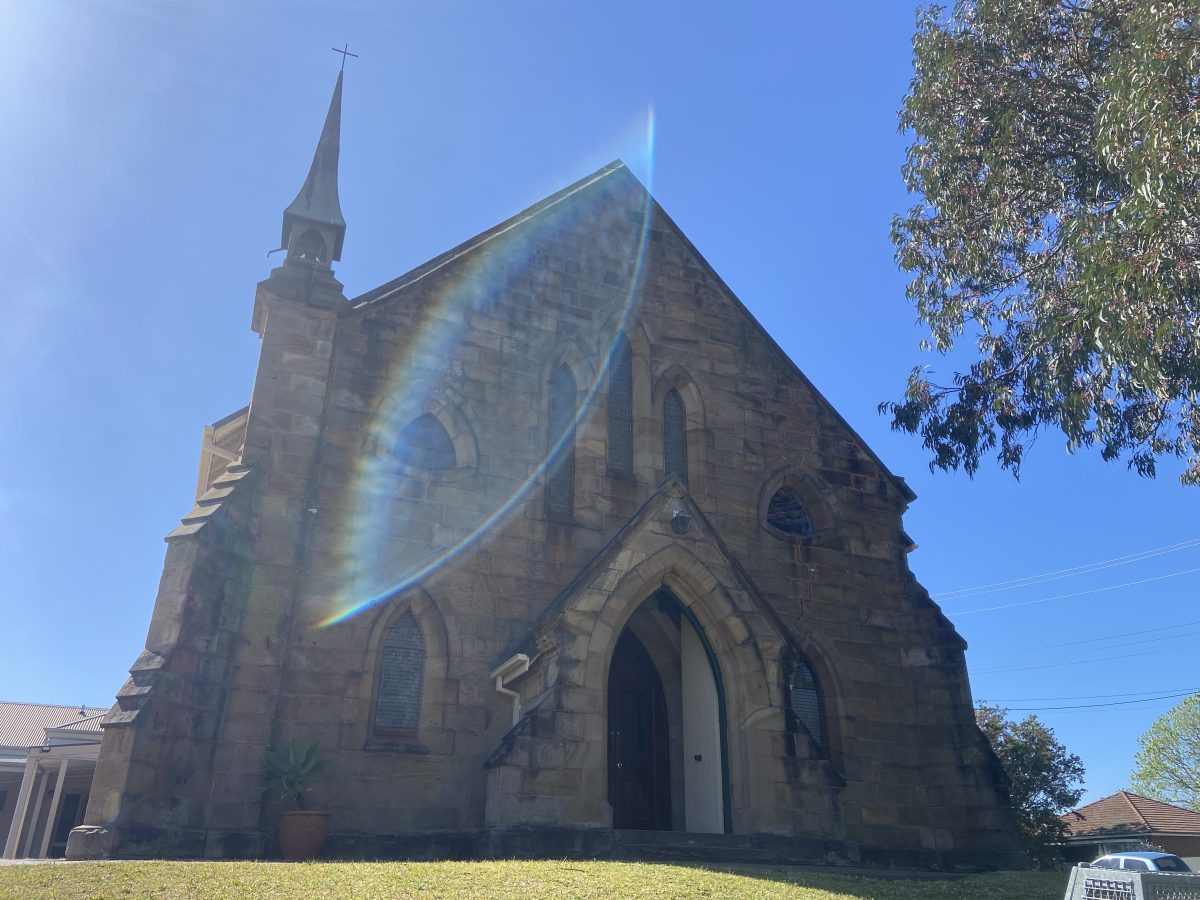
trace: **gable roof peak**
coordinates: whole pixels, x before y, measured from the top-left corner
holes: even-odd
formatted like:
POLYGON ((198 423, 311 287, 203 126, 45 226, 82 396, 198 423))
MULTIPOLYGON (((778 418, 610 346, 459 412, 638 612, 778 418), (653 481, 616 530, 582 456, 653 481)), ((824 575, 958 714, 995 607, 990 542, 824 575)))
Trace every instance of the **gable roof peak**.
POLYGON ((532 222, 553 208, 576 201, 612 178, 622 178, 630 189, 639 192, 646 198, 645 214, 653 219, 654 226, 660 226, 679 240, 685 249, 763 338, 768 346, 781 357, 812 394, 814 398, 844 430, 853 446, 859 449, 893 487, 899 503, 905 507, 916 499, 916 494, 902 478, 893 473, 876 453, 795 363, 705 258, 644 185, 619 157, 601 168, 485 231, 398 277, 358 296, 351 300, 351 313, 362 313, 401 294, 408 288, 532 222))

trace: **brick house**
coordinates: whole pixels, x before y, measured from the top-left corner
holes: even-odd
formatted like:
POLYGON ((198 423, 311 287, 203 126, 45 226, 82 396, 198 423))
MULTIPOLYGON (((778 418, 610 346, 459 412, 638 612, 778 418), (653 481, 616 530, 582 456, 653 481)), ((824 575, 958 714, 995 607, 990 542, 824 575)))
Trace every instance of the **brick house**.
POLYGON ((145 647, 108 718, 86 822, 72 833, 69 856, 255 856, 270 851, 277 807, 259 783, 264 752, 295 737, 318 741, 330 758, 329 778, 312 795, 333 814, 329 853, 410 856, 636 854, 649 833, 710 835, 710 843, 760 859, 963 867, 1021 865, 1003 772, 974 721, 962 639, 910 573, 901 515, 914 498, 792 363, 622 163, 613 163, 395 280, 348 300, 333 273, 346 229, 337 197, 340 74, 312 168, 282 224, 286 261, 258 286, 251 322, 263 345, 249 406, 206 428, 196 506, 172 533, 145 647))
POLYGON ((1063 853, 1068 862, 1090 861, 1104 854, 1152 846, 1188 859, 1200 860, 1200 813, 1122 790, 1061 816, 1069 835, 1063 846, 1063 853))

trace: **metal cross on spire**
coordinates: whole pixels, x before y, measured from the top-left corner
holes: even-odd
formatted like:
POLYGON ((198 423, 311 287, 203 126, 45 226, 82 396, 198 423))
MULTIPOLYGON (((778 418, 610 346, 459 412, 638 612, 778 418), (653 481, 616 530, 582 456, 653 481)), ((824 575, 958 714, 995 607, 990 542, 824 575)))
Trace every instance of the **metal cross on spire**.
POLYGON ((352 53, 348 51, 348 44, 345 44, 343 49, 335 48, 330 48, 335 52, 337 52, 343 55, 340 71, 344 71, 344 66, 347 56, 358 58, 358 54, 352 53))

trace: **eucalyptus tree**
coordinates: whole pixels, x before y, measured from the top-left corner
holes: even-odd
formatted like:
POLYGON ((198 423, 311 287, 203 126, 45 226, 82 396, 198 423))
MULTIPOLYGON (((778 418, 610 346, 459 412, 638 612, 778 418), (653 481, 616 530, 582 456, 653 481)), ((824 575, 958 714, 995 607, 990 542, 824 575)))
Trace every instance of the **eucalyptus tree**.
POLYGON ((907 292, 930 336, 922 345, 944 356, 947 374, 925 365, 913 369, 902 400, 880 404, 894 428, 920 435, 932 455, 931 466, 974 473, 988 454, 1016 475, 1035 438, 1046 430, 1061 430, 1069 450, 1095 446, 1106 460, 1123 459, 1141 475, 1154 476, 1157 461, 1170 456, 1186 460, 1183 483, 1200 484, 1200 4, 1195 0, 961 0, 951 7, 921 9, 914 39, 914 75, 901 112, 901 126, 912 135, 902 176, 918 202, 892 223, 897 262, 911 277, 907 292))

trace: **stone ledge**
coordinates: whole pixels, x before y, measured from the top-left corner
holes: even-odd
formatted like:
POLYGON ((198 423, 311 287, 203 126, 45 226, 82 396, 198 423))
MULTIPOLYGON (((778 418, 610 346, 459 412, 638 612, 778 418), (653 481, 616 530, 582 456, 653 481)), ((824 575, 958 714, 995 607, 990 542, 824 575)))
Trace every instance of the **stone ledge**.
MULTIPOLYGON (((1028 868, 1028 861, 1017 851, 900 850, 880 847, 861 847, 849 841, 769 834, 697 834, 682 832, 571 828, 500 827, 474 831, 438 831, 371 835, 359 832, 331 832, 320 855, 322 859, 369 860, 575 859, 672 860, 705 863, 755 863, 816 866, 837 870, 858 868, 902 872, 967 872, 1028 868)), ((107 828, 85 825, 72 829, 68 851, 69 859, 140 858, 247 859, 279 857, 276 839, 256 830, 204 830, 149 826, 107 828)))

